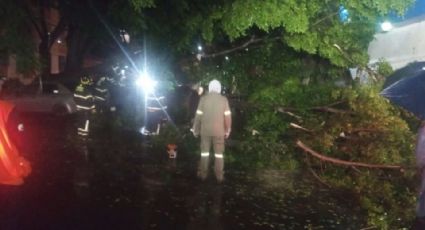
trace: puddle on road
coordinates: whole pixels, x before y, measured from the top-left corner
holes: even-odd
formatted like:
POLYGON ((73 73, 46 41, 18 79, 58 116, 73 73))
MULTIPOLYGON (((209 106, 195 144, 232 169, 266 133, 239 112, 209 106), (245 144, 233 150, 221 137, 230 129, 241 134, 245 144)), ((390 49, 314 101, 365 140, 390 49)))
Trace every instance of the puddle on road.
POLYGON ((97 205, 112 209, 129 208, 134 211, 139 212, 142 229, 169 229, 178 226, 184 229, 236 229, 280 229, 360 229, 366 225, 359 209, 354 208, 351 202, 336 196, 334 192, 318 186, 316 182, 300 175, 286 173, 281 171, 269 170, 253 173, 229 168, 226 173, 226 178, 224 183, 218 185, 212 172, 206 181, 200 181, 195 177, 196 173, 192 168, 188 162, 182 162, 181 166, 178 160, 163 161, 163 164, 149 163, 142 163, 128 172, 124 176, 112 173, 108 175, 109 180, 99 180, 100 177, 95 177, 92 188, 98 196, 97 205))
POLYGON ((360 229, 368 227, 364 214, 353 200, 347 199, 351 194, 338 193, 320 185, 307 174, 298 174, 275 170, 266 170, 251 172, 234 169, 230 164, 226 166, 225 181, 221 184, 217 183, 212 172, 206 181, 201 181, 196 178, 197 158, 180 153, 178 159, 167 159, 165 151, 162 157, 151 154, 142 154, 130 147, 121 145, 111 149, 109 145, 98 145, 96 149, 90 149, 89 157, 83 156, 71 145, 58 142, 57 146, 47 148, 44 140, 36 156, 32 156, 34 172, 23 187, 17 188, 18 192, 0 188, 1 193, 0 204, 3 210, 0 214, 0 227, 6 226, 10 229, 194 229, 209 229, 214 230, 231 229, 360 229))

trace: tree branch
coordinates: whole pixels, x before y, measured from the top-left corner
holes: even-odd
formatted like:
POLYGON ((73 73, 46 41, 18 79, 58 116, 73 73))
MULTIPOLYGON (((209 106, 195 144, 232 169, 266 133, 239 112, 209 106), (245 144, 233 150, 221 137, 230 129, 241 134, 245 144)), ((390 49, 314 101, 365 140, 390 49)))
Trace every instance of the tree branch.
POLYGON ((356 128, 358 129, 353 129, 349 132, 354 133, 366 132, 369 133, 378 133, 388 131, 386 130, 381 130, 374 128, 376 129, 368 128, 356 128))
POLYGON ((45 7, 44 4, 42 5, 37 6, 39 7, 39 16, 40 24, 43 34, 43 35, 49 33, 49 31, 45 17, 44 10, 45 10, 44 7, 45 7))
POLYGON ((281 112, 278 108, 278 111, 289 115, 290 116, 296 118, 297 120, 301 120, 302 118, 302 117, 291 112, 282 110, 281 112))
POLYGON ((318 107, 314 107, 310 109, 312 110, 321 111, 333 113, 340 114, 355 114, 351 111, 349 111, 337 109, 329 107, 324 106, 320 106, 318 107))
POLYGON ((323 180, 322 181, 322 177, 321 179, 320 176, 312 169, 310 159, 308 158, 306 158, 306 162, 308 166, 309 171, 311 172, 314 178, 315 178, 321 183, 325 185, 329 188, 332 187, 328 184, 323 180))
POLYGON ((354 162, 342 160, 325 156, 318 153, 313 150, 307 146, 299 140, 297 140, 296 145, 302 149, 306 152, 310 153, 313 156, 323 161, 329 162, 334 164, 346 166, 353 166, 370 168, 391 169, 398 169, 398 170, 402 169, 402 167, 397 165, 389 165, 371 164, 359 162, 354 162))
MULTIPOLYGON (((376 82, 378 81, 376 77, 377 76, 382 79, 382 75, 381 77, 379 73, 378 73, 372 69, 367 65, 366 66, 362 66, 362 68, 364 68, 372 79, 373 80, 376 82)), ((351 59, 347 53, 341 49, 341 47, 337 44, 333 44, 334 47, 341 53, 343 57, 353 64, 358 65, 353 59, 351 59)))
POLYGON ((224 55, 241 50, 247 47, 252 44, 258 43, 269 39, 275 41, 273 40, 277 40, 281 38, 280 36, 271 38, 266 38, 268 37, 262 38, 255 38, 255 36, 252 36, 249 40, 242 44, 236 47, 214 53, 208 54, 203 54, 202 53, 201 58, 213 58, 215 57, 224 55))
POLYGON ((334 16, 339 14, 339 11, 335 12, 331 14, 327 15, 324 17, 319 19, 311 25, 313 26, 313 27, 317 25, 323 21, 334 16))
POLYGON ((302 130, 311 134, 312 132, 313 134, 313 131, 305 128, 301 126, 291 122, 290 124, 290 128, 291 127, 302 130))
POLYGON ((314 177, 321 183, 323 184, 329 188, 331 187, 330 185, 325 182, 322 178, 321 179, 319 175, 317 175, 317 173, 311 168, 309 168, 309 170, 313 176, 314 177))
MULTIPOLYGON (((346 102, 344 101, 339 101, 323 106, 319 106, 308 108, 306 109, 309 110, 323 111, 327 112, 341 114, 355 114, 351 111, 343 110, 332 108, 330 107, 346 102)), ((297 111, 300 109, 289 107, 283 107, 279 106, 281 107, 277 107, 277 111, 281 112, 282 113, 287 113, 293 111, 297 111)))
POLYGON ((20 2, 25 11, 27 15, 27 18, 29 18, 31 24, 32 24, 39 35, 41 38, 43 35, 43 34, 42 30, 39 25, 35 19, 35 17, 31 11, 31 10, 28 5, 24 2, 20 2))
POLYGON ((64 17, 62 16, 59 21, 58 23, 50 34, 50 37, 48 47, 50 48, 61 34, 63 33, 66 27, 66 21, 64 17))

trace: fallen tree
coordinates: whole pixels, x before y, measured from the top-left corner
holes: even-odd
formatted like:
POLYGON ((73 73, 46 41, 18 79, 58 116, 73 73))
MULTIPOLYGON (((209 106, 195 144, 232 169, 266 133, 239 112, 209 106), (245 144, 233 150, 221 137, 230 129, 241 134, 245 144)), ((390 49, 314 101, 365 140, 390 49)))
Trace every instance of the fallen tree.
POLYGON ((359 162, 353 162, 325 156, 313 150, 309 147, 299 140, 297 140, 296 145, 302 149, 306 152, 310 153, 313 156, 323 161, 329 162, 334 164, 346 166, 353 166, 371 168, 391 169, 395 169, 402 170, 403 168, 402 166, 396 165, 389 165, 375 164, 371 164, 359 162))

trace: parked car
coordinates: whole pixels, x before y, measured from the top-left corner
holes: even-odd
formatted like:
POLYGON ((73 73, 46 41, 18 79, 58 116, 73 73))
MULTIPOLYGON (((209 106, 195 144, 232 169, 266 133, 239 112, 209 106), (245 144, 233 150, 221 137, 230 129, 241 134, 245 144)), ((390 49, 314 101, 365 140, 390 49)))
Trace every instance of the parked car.
POLYGON ((54 83, 50 82, 48 83, 43 83, 42 90, 33 90, 34 92, 29 92, 19 91, 3 95, 1 99, 12 102, 16 107, 17 111, 22 112, 51 113, 49 114, 62 115, 72 114, 77 111, 76 104, 73 98, 73 93, 69 90, 63 85, 59 83, 54 83))

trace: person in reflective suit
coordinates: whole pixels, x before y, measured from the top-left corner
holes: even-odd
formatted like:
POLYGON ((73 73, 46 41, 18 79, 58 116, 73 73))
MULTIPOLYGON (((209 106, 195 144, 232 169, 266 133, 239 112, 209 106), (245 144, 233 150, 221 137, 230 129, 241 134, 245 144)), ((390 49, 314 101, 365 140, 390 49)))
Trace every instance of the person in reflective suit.
POLYGON ((231 130, 231 113, 228 100, 225 96, 221 95, 221 83, 217 80, 212 80, 209 84, 209 92, 205 95, 201 97, 197 108, 192 131, 196 138, 199 134, 201 138, 200 149, 201 147, 201 158, 198 172, 198 176, 202 179, 206 179, 208 175, 209 160, 210 154, 209 154, 211 146, 213 147, 215 160, 214 167, 215 175, 218 182, 222 182, 224 174, 224 162, 223 155, 225 147, 225 140, 229 137, 231 130))

